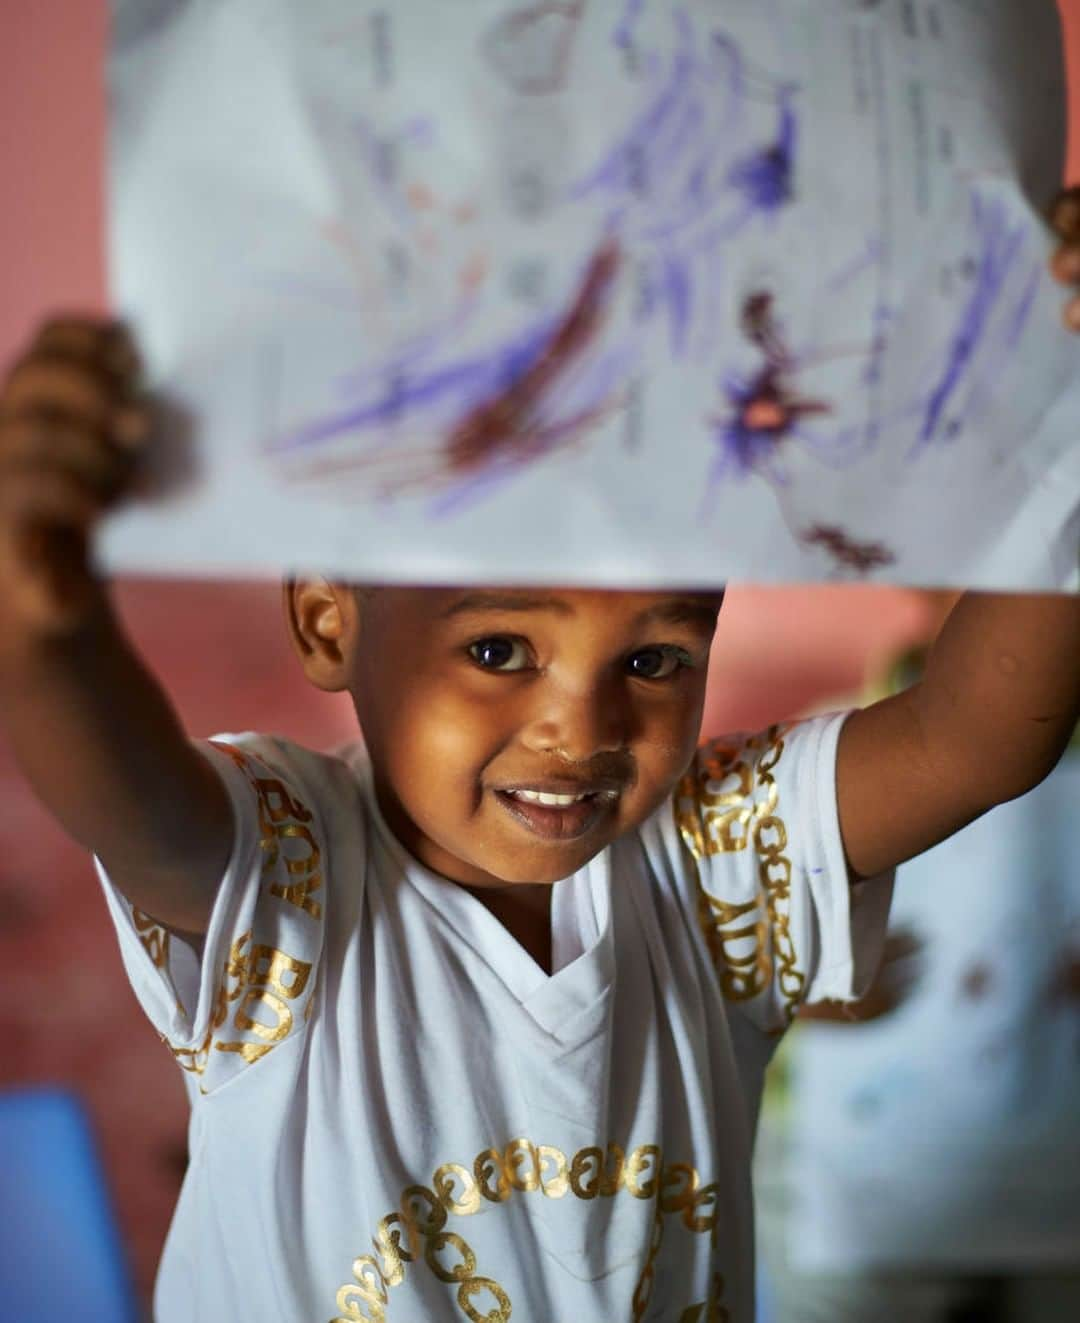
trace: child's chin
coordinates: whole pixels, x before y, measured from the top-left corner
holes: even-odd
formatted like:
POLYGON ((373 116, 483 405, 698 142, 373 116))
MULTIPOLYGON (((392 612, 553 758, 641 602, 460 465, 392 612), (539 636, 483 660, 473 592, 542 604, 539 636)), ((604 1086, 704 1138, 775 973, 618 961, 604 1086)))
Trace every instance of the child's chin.
POLYGON ((586 850, 566 851, 561 859, 507 859, 500 861, 500 866, 492 871, 507 885, 527 884, 538 885, 552 885, 574 875, 601 851, 599 847, 586 850))

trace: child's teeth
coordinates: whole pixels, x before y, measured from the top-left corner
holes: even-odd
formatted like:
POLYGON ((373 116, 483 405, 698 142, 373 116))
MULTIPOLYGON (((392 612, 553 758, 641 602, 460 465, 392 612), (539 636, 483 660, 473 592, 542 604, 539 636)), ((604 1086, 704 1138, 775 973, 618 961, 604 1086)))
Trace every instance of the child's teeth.
POLYGON ((516 790, 511 792, 517 798, 547 806, 564 807, 569 806, 586 797, 586 794, 568 795, 526 790, 516 790))

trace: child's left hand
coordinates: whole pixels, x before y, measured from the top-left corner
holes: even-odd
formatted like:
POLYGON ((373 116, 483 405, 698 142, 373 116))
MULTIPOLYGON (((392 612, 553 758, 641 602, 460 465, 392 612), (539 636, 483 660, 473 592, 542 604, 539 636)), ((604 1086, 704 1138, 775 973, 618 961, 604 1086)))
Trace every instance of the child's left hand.
POLYGON ((1067 326, 1074 332, 1080 333, 1080 187, 1074 187, 1061 192, 1050 211, 1050 222, 1053 230, 1061 242, 1054 253, 1050 264, 1051 272, 1060 283, 1071 288, 1073 295, 1066 305, 1064 317, 1067 326))

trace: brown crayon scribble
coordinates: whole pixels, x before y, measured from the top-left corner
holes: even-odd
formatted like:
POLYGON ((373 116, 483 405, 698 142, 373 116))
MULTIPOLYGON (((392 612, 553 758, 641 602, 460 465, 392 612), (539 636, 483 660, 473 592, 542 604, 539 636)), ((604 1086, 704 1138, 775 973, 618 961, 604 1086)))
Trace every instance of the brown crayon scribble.
POLYGON ((896 555, 882 542, 859 542, 850 537, 845 530, 837 526, 818 524, 803 532, 800 539, 805 545, 822 547, 838 564, 862 574, 867 574, 872 571, 896 563, 896 555))

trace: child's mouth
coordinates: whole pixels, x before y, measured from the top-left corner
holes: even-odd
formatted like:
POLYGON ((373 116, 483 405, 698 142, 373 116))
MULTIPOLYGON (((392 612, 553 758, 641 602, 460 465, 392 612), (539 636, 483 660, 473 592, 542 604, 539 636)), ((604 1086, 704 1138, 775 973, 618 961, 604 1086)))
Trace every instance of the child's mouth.
MULTIPOLYGON (((573 802, 542 803, 529 791, 495 790, 495 797, 508 813, 535 835, 551 840, 570 840, 585 835, 612 809, 618 797, 614 791, 599 791, 588 793, 574 798, 573 802)), ((570 796, 559 796, 559 800, 567 800, 570 796)))

